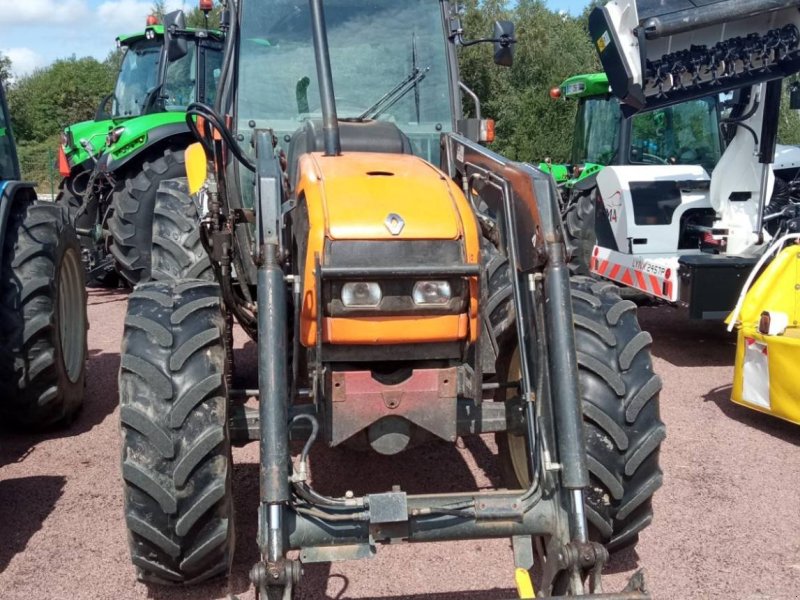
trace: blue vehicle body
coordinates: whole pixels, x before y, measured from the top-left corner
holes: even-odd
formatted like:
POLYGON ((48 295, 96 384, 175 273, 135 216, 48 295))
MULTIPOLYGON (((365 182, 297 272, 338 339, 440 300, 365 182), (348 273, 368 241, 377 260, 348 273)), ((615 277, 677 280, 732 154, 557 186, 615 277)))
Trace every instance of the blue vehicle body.
POLYGON ((0 264, 2 264, 6 227, 11 206, 13 202, 23 199, 35 198, 35 192, 32 184, 20 181, 20 173, 19 164, 8 112, 4 89, 0 85, 0 264))

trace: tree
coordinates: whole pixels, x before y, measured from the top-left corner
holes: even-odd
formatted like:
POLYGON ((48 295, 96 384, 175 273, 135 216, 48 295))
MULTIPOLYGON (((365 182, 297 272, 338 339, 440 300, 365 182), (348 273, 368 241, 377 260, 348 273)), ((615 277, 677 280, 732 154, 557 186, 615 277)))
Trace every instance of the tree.
POLYGON ((17 80, 7 95, 16 135, 19 140, 41 142, 58 134, 66 125, 92 118, 96 111, 99 101, 113 89, 115 73, 107 65, 92 58, 72 58, 62 59, 17 80))
POLYGON ((10 58, 0 53, 0 84, 5 88, 7 87, 12 75, 11 72, 11 68, 12 66, 10 58))
POLYGON ((515 23, 517 40, 514 65, 508 70, 497 67, 491 63, 491 49, 484 45, 463 49, 460 60, 463 80, 481 97, 484 115, 496 119, 496 139, 493 148, 513 159, 534 162, 550 157, 555 161, 565 161, 569 156, 576 103, 567 101, 553 101, 547 91, 573 74, 598 71, 600 66, 587 32, 585 20, 550 11, 542 0, 520 0, 513 6, 501 0, 472 0, 466 4, 464 23, 470 37, 482 37, 488 34, 495 19, 507 18, 515 23))

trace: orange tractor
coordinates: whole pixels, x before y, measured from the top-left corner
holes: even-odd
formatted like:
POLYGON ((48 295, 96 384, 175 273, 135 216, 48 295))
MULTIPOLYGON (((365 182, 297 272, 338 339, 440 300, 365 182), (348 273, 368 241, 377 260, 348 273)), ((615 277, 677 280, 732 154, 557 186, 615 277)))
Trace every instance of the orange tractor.
MULTIPOLYGON (((650 336, 639 329, 635 304, 620 299, 615 286, 569 275, 555 185, 549 175, 499 156, 482 146, 492 128, 487 121, 462 115, 462 93, 473 95, 459 78, 456 48, 480 42, 494 43, 495 63, 510 66, 515 42, 512 24, 498 21, 489 40, 466 40, 457 11, 448 1, 244 0, 228 3, 230 29, 216 107, 192 104, 187 117, 201 142, 187 151, 187 180, 164 183, 155 206, 153 269, 163 280, 139 285, 130 297, 122 350, 120 381, 126 514, 133 563, 142 579, 186 584, 228 572, 233 546, 231 442, 260 441, 259 559, 250 576, 261 598, 289 599, 302 581, 302 564, 372 556, 378 544, 512 537, 520 594, 533 597, 529 570, 538 556, 543 572, 538 591, 547 596, 601 593, 600 572, 609 552, 633 544, 652 518, 651 497, 662 481, 657 457, 664 432, 657 405, 661 382, 651 369, 650 336), (419 495, 396 489, 362 495, 321 492, 313 486, 307 454, 314 443, 365 448, 402 460, 409 446, 482 433, 496 434, 508 488, 419 495), (231 320, 235 319, 258 345, 258 389, 235 389, 231 384, 231 320), (290 440, 306 440, 300 456, 291 457, 290 440), (259 400, 257 411, 240 402, 251 395, 259 400)), ((637 578, 624 593, 603 598, 647 598, 637 578)))

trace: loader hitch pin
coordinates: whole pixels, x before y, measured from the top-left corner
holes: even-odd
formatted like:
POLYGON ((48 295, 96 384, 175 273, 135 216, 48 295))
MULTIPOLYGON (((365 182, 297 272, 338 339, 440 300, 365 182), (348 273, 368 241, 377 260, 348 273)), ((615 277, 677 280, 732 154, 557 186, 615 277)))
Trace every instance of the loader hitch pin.
POLYGON ((252 568, 249 575, 250 579, 256 590, 256 599, 268 598, 267 588, 271 587, 284 588, 283 598, 290 598, 293 587, 298 584, 302 575, 302 568, 299 561, 285 558, 280 558, 274 561, 256 563, 252 568))
POLYGON ((589 593, 602 593, 601 573, 609 555, 607 550, 600 544, 595 542, 577 542, 573 541, 562 546, 554 552, 549 551, 544 561, 543 573, 542 577, 543 589, 550 589, 560 573, 569 572, 578 575, 577 580, 581 581, 585 576, 589 593))

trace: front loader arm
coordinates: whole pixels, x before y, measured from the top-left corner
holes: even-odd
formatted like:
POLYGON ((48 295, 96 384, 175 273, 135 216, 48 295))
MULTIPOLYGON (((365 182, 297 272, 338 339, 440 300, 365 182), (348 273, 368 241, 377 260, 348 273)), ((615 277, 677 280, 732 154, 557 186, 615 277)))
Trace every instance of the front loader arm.
MULTIPOLYGON (((522 396, 525 402, 530 439, 537 439, 534 403, 538 391, 550 396, 537 399, 552 408, 554 422, 554 438, 561 470, 561 485, 571 493, 570 520, 571 540, 586 543, 586 525, 583 507, 583 491, 589 484, 582 430, 582 411, 578 386, 578 375, 568 268, 558 203, 558 193, 550 176, 527 165, 511 161, 457 134, 444 134, 443 170, 463 185, 466 196, 476 202, 474 189, 487 186, 497 192, 480 196, 502 228, 503 242, 515 277, 512 277, 522 378, 522 396), (545 360, 547 368, 538 370, 550 384, 546 387, 533 375, 545 360)), ((536 469, 537 456, 531 456, 531 468, 536 469)))

